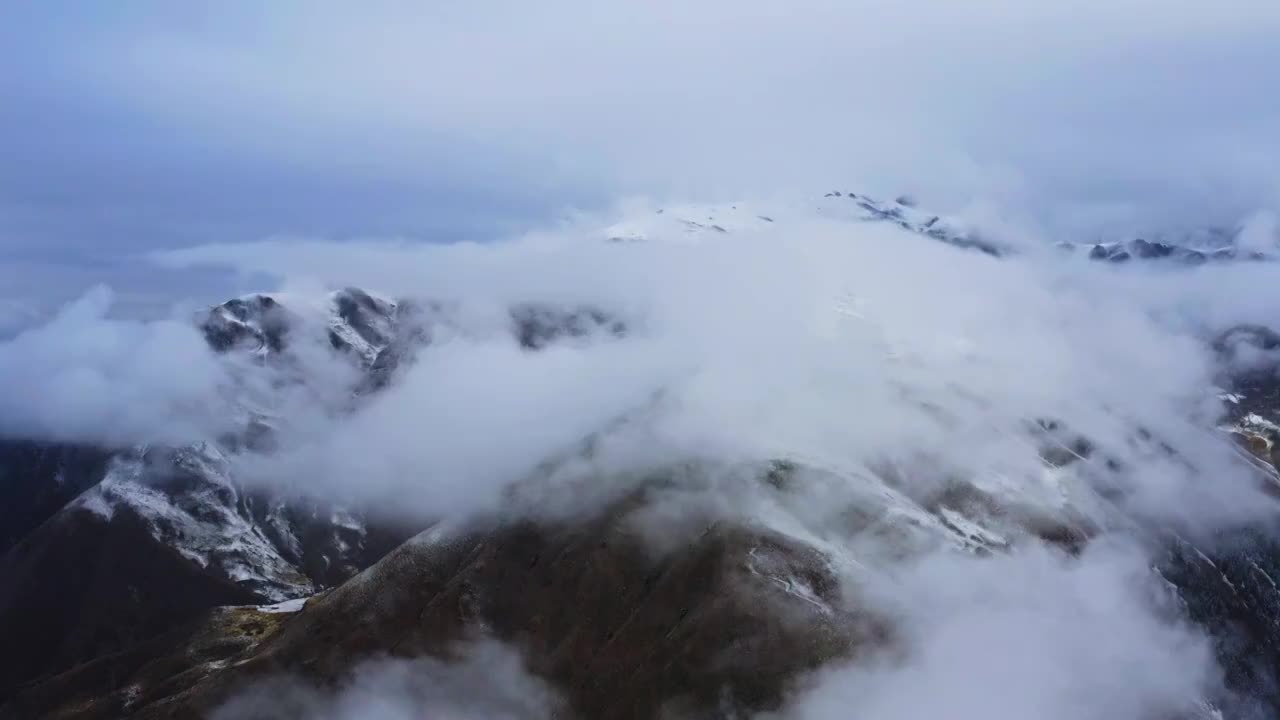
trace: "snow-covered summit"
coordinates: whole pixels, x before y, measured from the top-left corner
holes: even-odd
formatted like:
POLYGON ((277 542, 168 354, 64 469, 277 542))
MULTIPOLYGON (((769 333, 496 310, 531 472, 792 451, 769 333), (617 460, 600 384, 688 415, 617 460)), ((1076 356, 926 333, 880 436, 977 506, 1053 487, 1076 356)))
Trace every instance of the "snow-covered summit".
MULTIPOLYGON (((602 233, 609 242, 624 243, 655 239, 692 241, 766 229, 807 217, 814 217, 852 223, 886 223, 911 234, 997 257, 1013 255, 1018 250, 986 235, 973 224, 953 216, 931 212, 906 195, 887 201, 854 192, 833 191, 801 202, 772 203, 680 204, 629 212, 624 220, 606 227, 602 233)), ((1108 242, 1062 241, 1057 246, 1063 250, 1086 255, 1091 260, 1122 264, 1130 260, 1159 261, 1191 266, 1214 262, 1275 260, 1275 256, 1241 240, 1242 232, 1212 228, 1202 231, 1187 232, 1173 239, 1160 234, 1155 240, 1140 237, 1108 242)))
POLYGON ((695 241, 700 238, 765 229, 795 221, 803 213, 822 218, 855 223, 889 223, 905 231, 964 248, 968 248, 998 256, 1007 251, 995 243, 982 237, 955 219, 929 213, 916 207, 911 198, 901 197, 891 201, 884 201, 850 192, 835 191, 803 204, 776 203, 680 204, 630 214, 624 221, 606 227, 603 234, 608 241, 621 243, 642 241, 657 237, 695 241))
POLYGON ((263 357, 284 352, 292 335, 325 332, 329 343, 336 349, 352 352, 362 365, 371 365, 378 352, 393 340, 395 333, 397 303, 356 288, 343 288, 319 298, 277 293, 252 294, 233 299, 209 309, 199 324, 212 349, 222 352, 238 349, 263 357))

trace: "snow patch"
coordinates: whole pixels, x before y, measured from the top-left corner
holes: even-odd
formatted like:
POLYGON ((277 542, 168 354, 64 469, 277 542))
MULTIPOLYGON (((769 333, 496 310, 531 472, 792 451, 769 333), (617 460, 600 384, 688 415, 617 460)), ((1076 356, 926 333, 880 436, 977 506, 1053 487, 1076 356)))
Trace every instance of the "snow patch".
POLYGON ((274 614, 294 613, 302 611, 306 603, 309 598, 297 598, 268 605, 255 606, 259 612, 274 614))

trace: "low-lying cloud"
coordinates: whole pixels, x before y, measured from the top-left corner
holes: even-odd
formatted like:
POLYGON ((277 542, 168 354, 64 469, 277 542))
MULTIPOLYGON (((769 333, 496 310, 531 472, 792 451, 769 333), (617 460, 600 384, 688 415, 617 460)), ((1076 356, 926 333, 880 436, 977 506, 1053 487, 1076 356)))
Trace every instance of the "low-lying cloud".
POLYGON ((1125 496, 1135 507, 1168 518, 1195 495, 1197 513, 1242 511, 1252 493, 1229 445, 1211 430, 1222 407, 1212 391, 1218 367, 1208 343, 1212 330, 1254 318, 1255 294, 1241 289, 1213 296, 1229 280, 1260 281, 1259 270, 1203 269, 1195 275, 1135 269, 1128 274, 1050 256, 997 260, 889 229, 793 215, 729 235, 711 231, 689 243, 678 221, 646 242, 619 247, 579 226, 497 245, 436 247, 394 244, 279 243, 186 251, 168 256, 168 263, 222 263, 243 271, 300 274, 331 285, 354 279, 400 295, 457 300, 462 308, 501 308, 518 300, 593 305, 628 318, 628 335, 526 353, 486 320, 473 332, 445 338, 426 348, 393 389, 314 442, 322 451, 305 475, 367 489, 398 487, 409 467, 423 475, 422 487, 476 486, 476 477, 500 478, 498 487, 612 419, 634 411, 659 391, 665 397, 660 419, 642 435, 657 455, 710 456, 731 460, 796 457, 828 467, 861 469, 886 458, 939 457, 954 472, 1018 492, 1034 491, 1043 461, 1024 435, 1031 419, 1051 417, 1097 442, 1134 469, 1125 496), (1196 458, 1197 469, 1161 460, 1127 441, 1140 427, 1196 458), (1226 478, 1207 493, 1196 479, 1207 465, 1226 478))
POLYGON ((1176 599, 1151 571, 1142 554, 1131 548, 1103 543, 1072 559, 1038 549, 987 559, 937 555, 896 570, 876 583, 877 602, 896 613, 908 647, 902 655, 823 672, 783 716, 797 720, 834 720, 855 714, 885 720, 923 720, 940 717, 1018 720, 1032 717, 1047 720, 1101 720, 1105 718, 1213 718, 1203 698, 1219 690, 1221 682, 1208 639, 1178 618, 1176 599))
POLYGON ((555 717, 560 703, 553 690, 525 670, 519 654, 495 641, 481 641, 466 649, 460 661, 384 659, 367 661, 354 668, 349 677, 335 687, 321 688, 288 677, 257 684, 234 697, 213 713, 213 720, 282 720, 301 717, 310 720, 414 720, 420 718, 456 718, 460 720, 543 720, 555 717))
POLYGON ((21 437, 124 445, 149 442, 190 442, 226 422, 218 389, 227 379, 194 324, 180 319, 145 322, 108 317, 113 293, 102 286, 67 306, 45 325, 23 331, 0 345, 0 434, 21 437))
MULTIPOLYGON (((309 327, 291 340, 300 386, 230 354, 216 357, 186 320, 137 323, 106 318, 109 297, 100 291, 68 307, 53 322, 0 346, 6 367, 8 432, 122 443, 187 441, 218 428, 218 414, 262 408, 284 417, 278 455, 244 459, 246 475, 274 485, 306 476, 312 491, 445 513, 489 507, 509 484, 604 426, 663 397, 642 431, 617 432, 616 449, 633 432, 643 451, 616 450, 616 456, 703 457, 733 462, 787 457, 858 473, 886 462, 940 458, 952 472, 1003 493, 1072 493, 1071 485, 1041 489, 1042 459, 1026 432, 1031 420, 1052 417, 1129 467, 1120 496, 1133 513, 1227 517, 1248 512, 1252 483, 1227 442, 1212 429, 1222 408, 1212 388, 1220 369, 1209 343, 1215 333, 1240 322, 1265 323, 1272 304, 1262 265, 1223 266, 1176 274, 1160 268, 1120 270, 1040 253, 1002 261, 881 226, 821 218, 795 206, 772 221, 692 235, 680 218, 664 219, 644 243, 607 243, 595 219, 500 244, 434 246, 392 243, 283 242, 198 248, 157 257, 171 267, 211 265, 287 278, 309 327), (391 390, 365 397, 348 413, 355 372, 327 348, 323 298, 317 288, 351 283, 422 301, 445 301, 454 316, 398 375, 391 390), (530 352, 511 335, 508 309, 521 301, 600 308, 626 322, 626 336, 595 336, 530 352), (1130 442, 1137 430, 1152 434, 1194 461, 1189 465, 1130 442), (1209 489, 1197 479, 1209 472, 1223 478, 1209 489)), ((644 208, 641 219, 666 217, 644 208)))
MULTIPOLYGON (((239 380, 270 369, 197 350, 204 338, 181 323, 123 323, 103 318, 104 294, 71 306, 51 324, 0 347, 5 382, 48 388, 42 403, 9 401, 14 425, 53 435, 170 439, 169 428, 200 428, 209 392, 248 392, 276 413, 277 452, 234 458, 237 480, 282 492, 316 495, 380 512, 457 520, 479 513, 523 511, 539 469, 596 434, 590 457, 566 465, 574 508, 589 508, 650 471, 691 460, 731 467, 784 458, 826 474, 783 502, 724 487, 720 510, 809 540, 873 574, 848 578, 873 602, 896 611, 909 639, 900 658, 828 672, 787 711, 820 719, 856 706, 878 716, 915 720, 947 712, 970 718, 986 707, 992 717, 1155 717, 1194 710, 1219 687, 1206 639, 1181 624, 1177 608, 1153 595, 1161 586, 1145 553, 1151 527, 1203 536, 1271 513, 1254 474, 1215 425, 1223 409, 1214 387, 1220 368, 1210 340, 1232 323, 1262 321, 1278 299, 1259 264, 1177 270, 1156 265, 1119 268, 1041 252, 998 259, 879 225, 824 218, 797 207, 761 214, 745 205, 711 210, 695 229, 681 213, 631 209, 648 230, 646 239, 611 243, 595 220, 498 244, 433 247, 400 243, 337 244, 321 241, 202 247, 157 258, 172 266, 209 265, 282 277, 295 292, 278 296, 286 307, 314 288, 357 283, 398 296, 441 301, 448 317, 382 391, 353 397, 350 364, 327 349, 323 323, 292 338, 298 371, 317 389, 239 380), (1030 507, 1050 517, 1087 516, 1098 538, 1079 558, 1067 559, 1017 535, 1007 555, 977 560, 946 549, 895 567, 863 538, 846 536, 837 518, 867 502, 920 502, 959 480, 1005 507, 1030 507), (516 301, 596 307, 624 321, 627 331, 564 339, 536 351, 518 345, 507 312, 516 301), (1090 440, 1096 454, 1048 473, 1036 421, 1051 421, 1090 440), (723 232, 712 227, 724 211, 752 217, 723 232), (88 373, 96 379, 72 387, 47 379, 88 373)), ((392 683, 390 714, 428 701, 402 688, 405 669, 369 676, 392 683)), ((335 697, 338 707, 379 707, 383 691, 358 682, 335 697)))

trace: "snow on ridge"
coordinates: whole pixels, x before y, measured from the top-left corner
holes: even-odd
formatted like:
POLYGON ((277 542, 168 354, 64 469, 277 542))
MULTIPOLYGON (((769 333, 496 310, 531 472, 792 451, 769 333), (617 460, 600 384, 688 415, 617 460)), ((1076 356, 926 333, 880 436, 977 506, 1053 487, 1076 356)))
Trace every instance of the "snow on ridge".
POLYGON ((624 220, 604 228, 603 234, 609 241, 622 243, 649 240, 659 237, 671 240, 697 241, 700 237, 748 231, 766 227, 774 221, 771 217, 745 203, 724 204, 684 204, 628 213, 624 220))
POLYGON ((321 293, 274 292, 245 294, 211 307, 199 323, 215 350, 227 351, 238 347, 261 359, 284 350, 289 335, 309 335, 313 340, 322 341, 327 336, 335 348, 342 346, 353 350, 365 366, 371 363, 378 352, 390 342, 394 331, 397 303, 378 294, 355 288, 345 288, 321 293))
POLYGON ((847 222, 869 222, 888 223, 906 232, 993 255, 1001 255, 1006 250, 977 236, 963 223, 954 218, 929 213, 917 208, 909 198, 901 197, 893 201, 880 201, 864 195, 836 191, 803 203, 757 203, 739 202, 712 204, 679 204, 656 208, 633 209, 620 221, 603 229, 602 235, 612 243, 640 242, 658 238, 668 241, 698 242, 713 237, 765 230, 802 213, 810 217, 847 222))
POLYGON ((240 512, 240 493, 228 475, 227 458, 212 445, 202 444, 176 450, 171 463, 180 476, 168 482, 184 482, 184 488, 179 491, 146 479, 146 453, 136 451, 113 459, 105 479, 76 500, 74 504, 110 521, 120 510, 128 510, 143 520, 156 541, 172 548, 193 564, 249 586, 264 597, 273 600, 283 600, 314 592, 314 585, 281 552, 252 520, 240 512))
POLYGON ((255 607, 256 611, 269 614, 283 614, 299 612, 303 610, 308 599, 307 597, 301 597, 267 605, 260 605, 255 607))
MULTIPOLYGON (((917 206, 911 198, 903 196, 887 201, 852 192, 832 191, 819 198, 809 198, 798 202, 694 204, 669 205, 661 208, 632 208, 622 220, 603 229, 603 236, 611 242, 624 243, 656 239, 696 242, 714 236, 759 230, 801 215, 847 222, 876 222, 889 224, 909 233, 995 256, 1005 256, 1015 249, 985 237, 979 228, 959 218, 930 212, 917 206)), ((1240 244, 1239 235, 1216 229, 1207 232, 1189 232, 1174 239, 1160 232, 1150 236, 1108 241, 1062 241, 1056 246, 1068 252, 1079 251, 1092 260, 1120 264, 1134 259, 1164 261, 1190 266, 1214 262, 1249 261, 1269 261, 1277 258, 1277 254, 1240 244)))

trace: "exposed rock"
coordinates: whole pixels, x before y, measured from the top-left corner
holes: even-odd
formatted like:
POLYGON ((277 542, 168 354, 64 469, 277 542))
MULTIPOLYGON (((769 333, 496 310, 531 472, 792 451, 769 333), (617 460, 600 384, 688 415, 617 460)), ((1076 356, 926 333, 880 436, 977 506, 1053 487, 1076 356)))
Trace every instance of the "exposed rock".
POLYGON ((573 338, 584 338, 596 334, 620 336, 626 332, 625 324, 601 310, 593 307, 562 308, 543 304, 524 304, 512 308, 511 313, 514 334, 522 347, 529 350, 539 350, 558 340, 573 338))
POLYGON ((253 295, 243 298, 233 299, 211 309, 200 325, 206 339, 215 351, 226 352, 238 348, 256 352, 280 352, 284 347, 292 323, 288 312, 270 295, 253 295))
POLYGON ((449 325, 450 310, 446 305, 436 302, 421 302, 406 300, 398 303, 393 311, 391 335, 375 356, 361 384, 355 391, 358 396, 385 389, 402 369, 412 364, 418 352, 431 343, 438 328, 449 325))
POLYGON ((378 354, 396 339, 400 317, 396 303, 376 298, 358 288, 347 288, 332 295, 333 311, 329 325, 329 339, 332 346, 337 349, 355 353, 362 365, 367 366, 374 362, 378 354))
MULTIPOLYGON (((1088 244, 1090 259, 1120 264, 1135 258, 1148 261, 1160 261, 1189 266, 1196 266, 1211 262, 1223 262, 1241 259, 1255 261, 1271 259, 1264 255, 1253 253, 1241 256, 1233 246, 1194 247, 1137 238, 1130 241, 1088 244)), ((1058 246, 1066 250, 1073 250, 1078 246, 1073 243, 1063 243, 1058 246)))
POLYGON ((1280 640, 1280 563, 1280 525, 1272 527, 1243 529, 1217 541, 1215 550, 1206 552, 1185 541, 1174 538, 1159 571, 1176 589, 1191 620, 1203 627, 1213 642, 1218 661, 1225 672, 1225 684, 1236 697, 1224 699, 1229 717, 1247 717, 1260 710, 1267 716, 1280 716, 1280 640), (1264 708, 1253 707, 1256 702, 1264 703, 1264 708))

